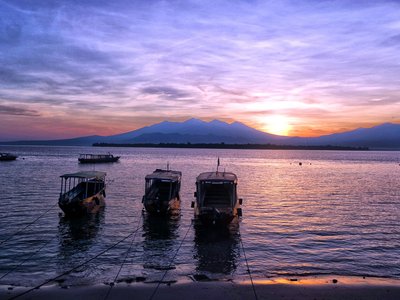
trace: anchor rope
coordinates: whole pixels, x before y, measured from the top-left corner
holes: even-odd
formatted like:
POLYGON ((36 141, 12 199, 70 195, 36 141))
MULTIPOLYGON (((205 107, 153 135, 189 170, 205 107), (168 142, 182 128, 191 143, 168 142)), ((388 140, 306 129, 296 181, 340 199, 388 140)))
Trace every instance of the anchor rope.
POLYGON ((170 262, 161 279, 158 283, 156 287, 153 291, 152 295, 150 296, 149 300, 152 300, 157 292, 159 287, 161 283, 164 279, 166 275, 177 255, 186 238, 189 231, 193 224, 193 220, 192 220, 188 227, 184 236, 180 243, 180 244, 170 262))
POLYGON ((41 287, 62 277, 63 276, 67 275, 77 269, 92 261, 105 253, 110 250, 114 248, 121 243, 133 235, 137 232, 139 228, 134 231, 130 233, 109 247, 95 255, 91 258, 85 261, 66 271, 61 274, 47 280, 40 284, 21 293, 10 298, 9 300, 15 299, 27 294, 41 287))
POLYGON ((140 216, 137 223, 137 227, 135 231, 135 233, 133 237, 129 247, 126 253, 123 261, 112 283, 111 283, 106 295, 105 294, 104 300, 106 300, 111 292, 112 289, 115 284, 122 269, 130 252, 136 237, 136 234, 139 229, 141 219, 143 214, 140 214, 140 216))
POLYGON ((255 287, 254 285, 252 276, 251 271, 249 266, 248 261, 245 250, 244 245, 242 240, 242 236, 239 228, 239 233, 240 241, 246 264, 248 274, 249 274, 250 279, 254 295, 256 300, 258 300, 258 298, 255 287))
POLYGON ((5 243, 23 231, 32 225, 45 215, 47 213, 51 210, 55 208, 53 207, 58 203, 55 203, 47 210, 34 220, 26 225, 25 227, 19 229, 15 232, 12 234, 7 238, 1 241, 0 244, 1 245, 5 243))
POLYGON ((22 265, 30 259, 35 255, 38 253, 46 246, 56 238, 56 235, 42 245, 39 249, 34 252, 28 257, 21 262, 12 269, 7 272, 0 277, 0 281, 2 279, 19 268, 22 265))

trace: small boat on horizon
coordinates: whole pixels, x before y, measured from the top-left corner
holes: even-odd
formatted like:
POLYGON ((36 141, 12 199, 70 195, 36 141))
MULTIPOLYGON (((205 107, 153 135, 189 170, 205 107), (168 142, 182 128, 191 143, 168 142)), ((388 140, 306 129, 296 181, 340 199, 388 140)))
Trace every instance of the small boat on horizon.
POLYGON ((16 160, 18 156, 15 155, 10 153, 0 153, 0 161, 11 161, 16 160))
POLYGON ((106 173, 98 171, 84 171, 75 173, 61 175, 61 189, 58 203, 60 208, 64 211, 65 214, 75 216, 98 212, 100 208, 105 206, 105 179, 106 173))
POLYGON ((179 171, 175 171, 167 169, 168 170, 160 169, 156 169, 153 173, 146 176, 145 179, 145 194, 142 199, 142 202, 147 212, 151 214, 165 214, 175 209, 178 209, 180 204, 180 198, 179 194, 180 190, 182 173, 179 171))
POLYGON ((81 163, 101 163, 116 162, 119 160, 120 156, 115 156, 110 153, 106 153, 108 154, 80 154, 78 161, 81 163))
POLYGON ((238 199, 237 192, 237 177, 234 173, 228 172, 206 172, 199 174, 196 180, 196 191, 194 194, 197 200, 191 203, 194 208, 195 219, 198 219, 203 225, 212 225, 227 226, 237 216, 241 216, 243 211, 239 207, 242 203, 242 199, 238 199))

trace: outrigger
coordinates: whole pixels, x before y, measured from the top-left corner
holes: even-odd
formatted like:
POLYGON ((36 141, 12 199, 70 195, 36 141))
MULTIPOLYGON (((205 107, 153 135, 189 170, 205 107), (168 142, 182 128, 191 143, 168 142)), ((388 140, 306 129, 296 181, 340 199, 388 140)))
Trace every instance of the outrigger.
POLYGON ((160 169, 156 169, 153 173, 146 176, 145 179, 145 194, 142 199, 142 201, 147 212, 151 214, 165 214, 170 211, 179 208, 180 202, 180 198, 179 194, 180 190, 182 173, 179 171, 173 171, 168 168, 166 170, 160 169))
POLYGON ((63 210, 66 215, 83 215, 89 213, 96 213, 101 207, 105 206, 105 179, 106 173, 98 171, 84 171, 82 172, 61 175, 61 189, 58 203, 60 208, 63 210))
MULTIPOLYGON (((234 217, 242 215, 242 211, 239 207, 242 203, 242 199, 238 199, 237 192, 237 184, 238 180, 236 174, 229 172, 219 172, 217 167, 217 172, 207 172, 199 174, 196 180, 196 191, 194 194, 196 201, 191 203, 194 208, 195 219, 199 219, 203 225, 220 225, 225 226, 232 222, 234 217)), ((219 158, 218 160, 218 167, 219 165, 219 158)))

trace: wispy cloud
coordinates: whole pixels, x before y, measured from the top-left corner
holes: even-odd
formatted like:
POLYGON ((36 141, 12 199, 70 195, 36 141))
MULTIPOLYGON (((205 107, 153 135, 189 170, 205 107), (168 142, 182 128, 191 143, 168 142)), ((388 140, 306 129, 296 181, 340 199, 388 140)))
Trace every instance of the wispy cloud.
POLYGON ((31 116, 35 117, 40 116, 39 112, 33 110, 20 107, 14 107, 10 106, 0 105, 0 114, 5 115, 10 115, 27 116, 31 116))
MULTIPOLYGON (((400 41, 400 4, 396 1, 355 1, 345 0, 323 1, 235 1, 221 0, 205 2, 196 0, 182 1, 37 1, 25 2, 2 0, 0 5, 0 94, 10 107, 34 105, 34 110, 41 112, 41 119, 69 115, 72 128, 90 111, 113 118, 124 120, 120 130, 137 127, 143 116, 176 119, 188 116, 236 119, 255 126, 260 126, 250 112, 267 118, 273 114, 286 115, 296 120, 296 126, 333 127, 338 123, 346 127, 355 126, 355 119, 362 125, 368 112, 379 112, 372 122, 384 122, 395 111, 399 111, 399 87, 400 65, 398 57, 400 41), (336 124, 319 123, 319 119, 313 117, 316 111, 327 116, 333 110, 336 115, 336 124)), ((97 124, 89 127, 104 133, 110 131, 107 125, 97 124)))

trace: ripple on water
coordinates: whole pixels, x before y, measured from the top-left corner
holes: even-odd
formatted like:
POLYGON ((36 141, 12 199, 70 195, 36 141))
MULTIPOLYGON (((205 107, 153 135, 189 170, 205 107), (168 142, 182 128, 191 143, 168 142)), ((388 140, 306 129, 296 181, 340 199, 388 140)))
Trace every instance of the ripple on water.
POLYGON ((379 276, 400 278, 398 251, 400 247, 400 224, 398 152, 274 151, 183 149, 152 149, 61 147, 5 147, 7 152, 15 152, 23 158, 9 164, 2 164, 0 175, 1 188, 0 199, 0 243, 39 217, 36 222, 8 241, 0 245, 0 278, 0 284, 29 285, 39 284, 47 279, 65 272, 111 247, 138 228, 138 233, 60 279, 64 285, 112 282, 118 273, 121 280, 159 281, 167 271, 164 281, 172 281, 195 274, 211 279, 227 279, 248 276, 240 239, 242 238, 250 268, 254 277, 326 274, 379 276), (222 168, 236 173, 239 178, 238 195, 244 199, 242 219, 224 232, 208 232, 192 226, 193 211, 190 207, 195 187, 196 176, 201 172, 215 170, 217 156, 221 158, 222 168), (61 174, 87 169, 107 171, 107 207, 98 214, 83 219, 68 219, 61 215, 57 204, 61 174), (183 172, 180 214, 168 219, 153 219, 142 213, 141 198, 144 192, 144 176, 157 168, 164 167, 168 161, 172 168, 183 172), (120 163, 86 166, 77 164, 78 154, 84 152, 104 153, 109 151, 122 156, 120 163), (40 217, 49 208, 48 213, 40 217))

